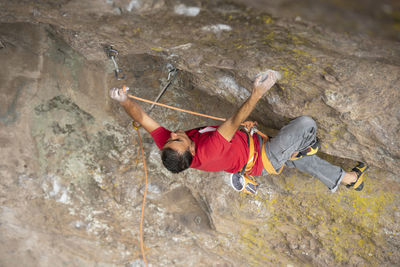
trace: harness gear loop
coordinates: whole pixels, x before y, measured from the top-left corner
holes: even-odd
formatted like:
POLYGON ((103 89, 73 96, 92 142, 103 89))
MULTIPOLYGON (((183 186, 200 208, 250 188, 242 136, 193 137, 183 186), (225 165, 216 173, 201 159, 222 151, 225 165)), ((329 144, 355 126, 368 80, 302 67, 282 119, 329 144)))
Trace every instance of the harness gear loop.
POLYGON ((257 126, 258 123, 255 121, 246 121, 241 124, 243 125, 245 130, 250 133, 250 134, 252 137, 254 133, 258 131, 257 126))

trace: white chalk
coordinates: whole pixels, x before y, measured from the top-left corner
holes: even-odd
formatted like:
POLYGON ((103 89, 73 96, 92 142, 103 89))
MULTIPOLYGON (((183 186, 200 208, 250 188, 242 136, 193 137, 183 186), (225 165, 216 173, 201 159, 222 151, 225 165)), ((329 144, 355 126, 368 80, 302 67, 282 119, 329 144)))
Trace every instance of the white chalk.
POLYGON ((198 7, 189 7, 183 4, 182 4, 175 6, 174 10, 176 14, 181 15, 189 16, 193 17, 198 15, 200 12, 200 8, 198 7))
POLYGON ((268 69, 269 70, 267 70, 256 75, 256 79, 260 76, 262 76, 261 80, 260 81, 260 82, 264 82, 268 77, 270 74, 274 74, 276 76, 276 80, 279 80, 283 77, 282 76, 280 72, 268 69))

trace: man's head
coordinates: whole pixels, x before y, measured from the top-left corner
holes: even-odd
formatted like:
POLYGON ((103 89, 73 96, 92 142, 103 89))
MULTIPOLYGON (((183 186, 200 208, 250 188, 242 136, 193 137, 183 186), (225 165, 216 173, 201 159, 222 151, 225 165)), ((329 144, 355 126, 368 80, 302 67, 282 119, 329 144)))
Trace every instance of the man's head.
POLYGON ((195 145, 193 141, 187 136, 185 132, 181 130, 176 131, 171 133, 170 137, 167 141, 162 150, 162 156, 161 154, 163 164, 168 170, 174 173, 178 173, 188 168, 192 162, 195 151, 195 145))

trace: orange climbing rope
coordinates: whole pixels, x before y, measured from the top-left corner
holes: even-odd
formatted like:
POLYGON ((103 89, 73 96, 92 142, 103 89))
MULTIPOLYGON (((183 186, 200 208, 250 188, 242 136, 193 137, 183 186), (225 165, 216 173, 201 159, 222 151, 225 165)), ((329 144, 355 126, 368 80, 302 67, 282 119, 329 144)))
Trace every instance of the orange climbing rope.
POLYGON ((147 170, 146 163, 142 141, 140 133, 139 128, 134 125, 133 124, 134 129, 136 129, 138 135, 141 152, 142 157, 144 166, 145 180, 144 194, 143 197, 141 213, 140 224, 140 243, 143 260, 146 266, 148 266, 148 264, 145 255, 143 239, 143 226, 144 210, 146 198, 147 190, 147 170))
POLYGON ((149 100, 128 94, 128 97, 133 99, 148 103, 164 107, 175 110, 180 111, 194 115, 200 116, 217 120, 223 121, 227 120, 226 119, 209 115, 204 114, 187 110, 175 107, 160 103, 149 100))

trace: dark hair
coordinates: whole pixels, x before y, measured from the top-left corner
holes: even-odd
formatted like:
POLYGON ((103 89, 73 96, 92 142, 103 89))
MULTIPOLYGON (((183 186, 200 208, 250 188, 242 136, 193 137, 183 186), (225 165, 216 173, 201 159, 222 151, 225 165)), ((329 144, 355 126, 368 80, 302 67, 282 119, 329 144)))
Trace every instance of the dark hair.
POLYGON ((167 169, 173 173, 178 173, 188 169, 193 159, 193 157, 188 148, 184 153, 180 154, 180 153, 170 148, 166 148, 162 150, 162 152, 161 156, 163 164, 167 169))

